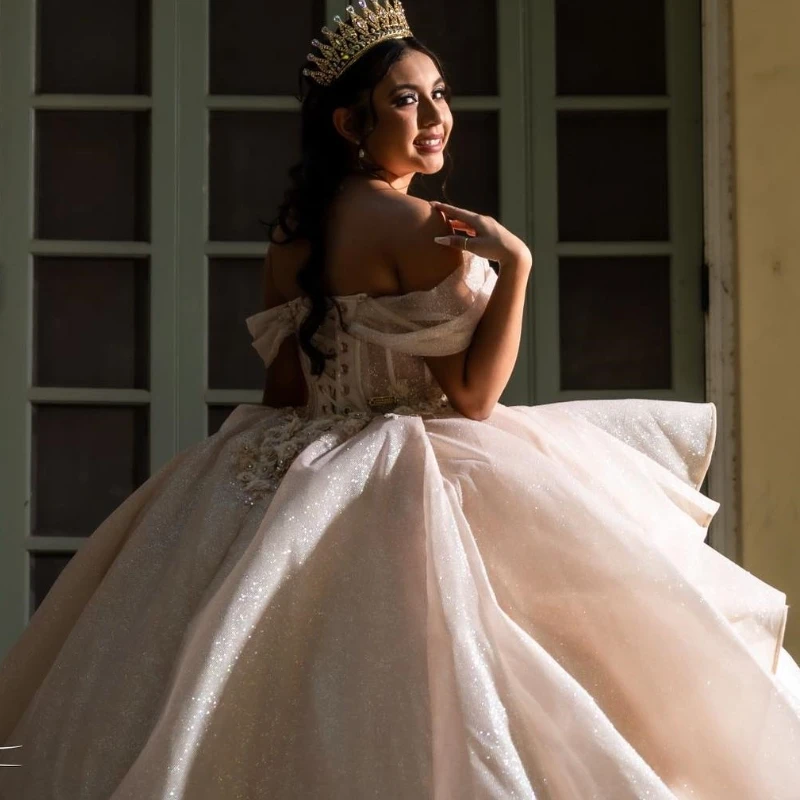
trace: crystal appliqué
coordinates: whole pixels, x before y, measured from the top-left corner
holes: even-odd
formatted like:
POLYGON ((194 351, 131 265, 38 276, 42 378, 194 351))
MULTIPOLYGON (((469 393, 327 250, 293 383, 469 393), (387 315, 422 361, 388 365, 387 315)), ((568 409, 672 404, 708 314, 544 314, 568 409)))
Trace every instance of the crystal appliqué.
POLYGON ((287 408, 267 422, 251 431, 241 445, 235 456, 234 471, 236 482, 245 495, 247 504, 251 505, 264 496, 275 492, 284 476, 297 456, 312 442, 321 440, 326 451, 333 448, 365 427, 374 415, 367 412, 354 412, 347 414, 331 414, 309 419, 299 409, 287 408))
POLYGON ((234 460, 235 482, 244 495, 246 503, 251 506, 266 495, 274 493, 296 457, 314 441, 321 445, 321 452, 327 452, 345 441, 368 425, 371 420, 381 416, 388 419, 404 416, 418 416, 426 418, 453 413, 445 395, 433 396, 432 392, 428 398, 395 398, 400 402, 390 411, 351 411, 347 413, 336 413, 310 418, 300 409, 288 408, 249 432, 238 448, 234 460))
POLYGON ((413 388, 407 380, 396 380, 393 385, 394 394, 390 397, 394 402, 394 406, 385 410, 384 416, 389 417, 401 415, 408 416, 432 417, 453 412, 453 408, 439 386, 435 383, 421 390, 413 388))

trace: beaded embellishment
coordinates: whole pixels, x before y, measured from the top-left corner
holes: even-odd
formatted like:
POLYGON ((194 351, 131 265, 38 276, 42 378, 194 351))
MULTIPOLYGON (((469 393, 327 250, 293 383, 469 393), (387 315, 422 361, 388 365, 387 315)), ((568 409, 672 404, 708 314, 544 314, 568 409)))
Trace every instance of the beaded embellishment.
POLYGON ((436 416, 444 412, 451 412, 452 408, 447 398, 436 384, 429 386, 425 394, 420 395, 419 391, 414 392, 407 380, 395 380, 394 387, 395 394, 369 398, 368 403, 371 409, 377 413, 382 413, 386 416, 411 415, 426 417, 436 416))
POLYGON ((317 440, 322 440, 326 450, 331 449, 365 427, 374 416, 366 412, 355 412, 347 414, 334 414, 308 419, 293 408, 286 408, 279 416, 277 420, 273 417, 263 425, 252 431, 237 453, 234 469, 236 480, 248 499, 248 504, 252 505, 260 498, 275 491, 294 460, 308 445, 317 440))
POLYGON ((444 396, 437 399, 418 400, 409 405, 398 403, 389 411, 353 411, 346 413, 333 413, 309 419, 293 407, 285 409, 248 433, 235 456, 234 471, 236 483, 251 506, 266 495, 274 493, 296 457, 312 443, 317 443, 321 452, 329 451, 363 429, 376 417, 395 418, 399 416, 417 416, 428 418, 453 412, 444 396))

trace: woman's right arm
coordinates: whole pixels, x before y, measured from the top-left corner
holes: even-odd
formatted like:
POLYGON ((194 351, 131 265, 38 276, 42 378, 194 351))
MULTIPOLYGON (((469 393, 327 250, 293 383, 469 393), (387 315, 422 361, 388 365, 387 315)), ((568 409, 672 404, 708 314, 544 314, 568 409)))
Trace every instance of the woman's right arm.
POLYGON ((461 263, 460 245, 442 214, 476 233, 469 241, 469 251, 501 264, 498 279, 483 315, 467 348, 462 352, 447 356, 426 358, 426 363, 455 409, 469 418, 483 420, 491 414, 510 378, 519 352, 526 288, 532 265, 532 256, 525 243, 492 218, 444 204, 432 204, 440 213, 428 214, 426 219, 420 219, 398 260, 398 272, 404 291, 431 288, 454 269, 453 262, 461 263))

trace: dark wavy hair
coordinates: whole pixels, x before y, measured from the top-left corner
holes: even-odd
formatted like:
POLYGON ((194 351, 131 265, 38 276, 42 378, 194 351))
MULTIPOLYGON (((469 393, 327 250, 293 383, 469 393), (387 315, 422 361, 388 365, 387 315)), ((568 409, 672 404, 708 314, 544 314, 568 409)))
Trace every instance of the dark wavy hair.
MULTIPOLYGON (((322 374, 326 358, 333 357, 314 345, 314 337, 332 305, 324 272, 326 259, 325 224, 329 208, 344 178, 355 170, 378 176, 379 167, 361 166, 355 162, 353 145, 345 140, 335 129, 332 118, 335 108, 351 107, 360 149, 378 121, 374 105, 374 89, 395 63, 411 50, 427 54, 445 79, 443 68, 437 56, 415 37, 387 40, 369 49, 329 86, 322 86, 302 74, 303 67, 316 67, 309 61, 299 69, 299 98, 301 102, 301 160, 289 169, 290 184, 279 207, 277 218, 267 224, 270 243, 280 244, 303 239, 310 243, 310 255, 297 274, 298 285, 311 302, 309 313, 298 330, 299 345, 310 359, 312 374, 322 374), (284 238, 275 240, 275 228, 280 228, 284 238)), ((443 198, 447 177, 453 165, 447 151, 445 176, 439 189, 443 198)))

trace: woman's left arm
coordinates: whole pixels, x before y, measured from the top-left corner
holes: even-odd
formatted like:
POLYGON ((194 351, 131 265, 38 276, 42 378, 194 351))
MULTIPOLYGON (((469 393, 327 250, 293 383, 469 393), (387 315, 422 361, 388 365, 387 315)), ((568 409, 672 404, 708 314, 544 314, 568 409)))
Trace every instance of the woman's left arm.
MULTIPOLYGON (((295 336, 288 336, 282 343, 275 358, 266 371, 265 386, 261 403, 271 407, 304 406, 307 401, 307 389, 300 362, 297 340, 295 336)), ((264 304, 265 310, 281 305, 286 302, 275 284, 270 256, 271 245, 265 257, 264 266, 264 304)))

